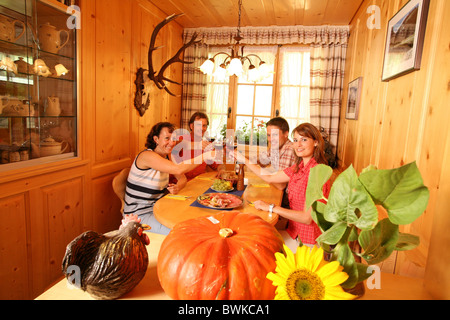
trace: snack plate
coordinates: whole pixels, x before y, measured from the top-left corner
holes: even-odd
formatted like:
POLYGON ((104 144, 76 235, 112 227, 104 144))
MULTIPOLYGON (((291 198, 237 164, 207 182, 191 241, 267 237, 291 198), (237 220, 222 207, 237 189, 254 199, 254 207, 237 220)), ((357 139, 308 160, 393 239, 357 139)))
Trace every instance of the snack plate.
POLYGON ((206 193, 199 196, 196 201, 202 206, 206 208, 218 210, 223 210, 232 209, 240 207, 243 203, 243 199, 240 197, 232 194, 222 193, 206 193), (207 201, 206 197, 210 197, 213 198, 213 197, 232 200, 232 202, 229 206, 223 207, 213 206, 215 205, 205 203, 205 199, 207 201))
POLYGON ((215 187, 211 186, 211 188, 210 186, 211 190, 218 192, 218 193, 229 192, 234 190, 234 188, 233 188, 226 190, 217 190, 213 188, 215 187))

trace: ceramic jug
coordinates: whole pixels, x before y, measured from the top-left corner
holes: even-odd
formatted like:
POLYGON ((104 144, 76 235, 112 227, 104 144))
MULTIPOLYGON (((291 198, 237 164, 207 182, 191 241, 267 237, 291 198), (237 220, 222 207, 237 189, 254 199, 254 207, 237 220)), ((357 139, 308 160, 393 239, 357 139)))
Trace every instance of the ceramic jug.
POLYGON ((47 116, 59 116, 61 112, 59 98, 55 96, 49 96, 47 99, 47 107, 45 112, 47 116))
POLYGON ((29 109, 27 104, 25 104, 20 100, 16 98, 8 98, 8 101, 6 102, 2 99, 3 100, 2 109, 2 115, 5 116, 28 116, 29 114, 29 109))
POLYGON ((59 50, 63 48, 67 44, 69 40, 69 32, 63 29, 58 31, 55 26, 51 25, 50 23, 46 23, 39 27, 39 42, 42 50, 52 53, 57 54, 59 50), (61 37, 62 32, 66 34, 65 42, 62 42, 61 37))
POLYGON ((39 155, 41 157, 56 155, 64 153, 68 148, 69 147, 69 143, 65 141, 61 142, 56 142, 53 138, 49 137, 40 142, 39 155))
POLYGON ((3 40, 15 43, 24 33, 25 31, 25 25, 22 21, 18 20, 11 19, 4 15, 0 15, 0 39, 3 40), (16 24, 20 25, 22 28, 22 30, 19 35, 16 36, 16 24))

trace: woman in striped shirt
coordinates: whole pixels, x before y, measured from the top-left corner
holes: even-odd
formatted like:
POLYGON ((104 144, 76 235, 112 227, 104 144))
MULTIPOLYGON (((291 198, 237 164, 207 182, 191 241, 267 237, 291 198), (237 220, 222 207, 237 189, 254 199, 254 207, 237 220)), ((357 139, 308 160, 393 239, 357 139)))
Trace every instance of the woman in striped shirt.
POLYGON ((176 195, 185 185, 187 181, 184 173, 193 169, 202 163, 202 160, 198 161, 191 159, 185 161, 178 164, 168 159, 176 142, 171 136, 175 129, 174 125, 168 122, 160 122, 153 126, 147 137, 146 148, 137 155, 133 163, 127 180, 125 196, 124 214, 136 214, 141 218, 141 222, 150 226, 151 228, 150 232, 165 234, 169 233, 170 229, 164 226, 157 221, 153 214, 153 207, 156 201, 169 192, 176 195), (179 181, 175 184, 169 184, 169 174, 173 174, 179 181))

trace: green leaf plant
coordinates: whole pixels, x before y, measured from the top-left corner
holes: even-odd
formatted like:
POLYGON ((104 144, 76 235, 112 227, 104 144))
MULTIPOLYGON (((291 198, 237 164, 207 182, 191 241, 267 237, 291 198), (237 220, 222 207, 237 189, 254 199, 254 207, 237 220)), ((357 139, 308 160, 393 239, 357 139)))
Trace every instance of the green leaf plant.
POLYGON ((426 209, 429 197, 429 190, 424 184, 416 163, 414 162, 398 168, 387 170, 379 170, 372 165, 364 169, 358 177, 354 167, 350 166, 337 177, 331 188, 328 199, 324 198, 322 190, 323 186, 330 178, 332 174, 332 169, 325 165, 319 165, 311 169, 306 194, 306 208, 311 207, 311 214, 313 218, 323 233, 316 239, 318 243, 326 252, 330 253, 331 260, 338 260, 349 276, 343 287, 349 289, 371 276, 366 270, 370 265, 377 264, 388 258, 394 250, 401 251, 415 249, 419 244, 419 238, 414 235, 399 232, 399 225, 410 224, 420 216, 426 209), (377 206, 383 207, 387 213, 388 217, 380 220, 377 206), (359 242, 360 250, 353 252, 351 244, 355 241, 359 242), (359 257, 365 260, 367 264, 361 263, 354 257, 359 257))

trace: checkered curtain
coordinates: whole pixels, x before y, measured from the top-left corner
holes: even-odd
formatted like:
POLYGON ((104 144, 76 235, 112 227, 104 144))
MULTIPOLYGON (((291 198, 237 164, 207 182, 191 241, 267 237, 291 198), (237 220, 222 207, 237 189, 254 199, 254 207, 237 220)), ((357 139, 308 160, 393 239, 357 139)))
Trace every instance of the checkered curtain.
MULTIPOLYGON (((289 26, 285 27, 275 26, 271 27, 247 27, 241 28, 242 44, 259 45, 305 44, 311 46, 310 122, 317 126, 323 127, 334 149, 337 145, 339 119, 347 46, 350 32, 348 26, 289 26)), ((188 41, 195 31, 199 34, 197 39, 202 40, 203 46, 196 48, 189 48, 188 54, 196 59, 201 56, 198 62, 191 65, 185 65, 184 70, 185 75, 183 100, 182 115, 182 124, 186 123, 189 115, 195 111, 205 109, 204 104, 205 100, 204 88, 199 81, 204 81, 199 70, 192 70, 201 64, 207 57, 207 45, 225 45, 234 43, 233 37, 236 33, 236 28, 186 28, 183 33, 184 41, 188 41)))
POLYGON ((345 65, 345 61, 347 48, 347 43, 343 44, 339 43, 332 43, 330 44, 312 44, 311 49, 310 96, 310 122, 317 127, 322 127, 328 136, 332 149, 335 154, 338 141, 338 136, 339 122, 345 65))
POLYGON ((184 64, 183 75, 183 89, 182 98, 181 121, 181 128, 189 129, 188 122, 192 114, 198 111, 206 112, 206 76, 199 69, 204 60, 208 59, 208 46, 200 44, 189 47, 185 51, 184 56, 184 60, 189 61, 195 61, 191 64, 184 64))

